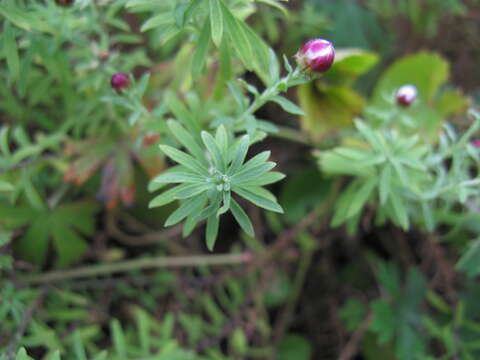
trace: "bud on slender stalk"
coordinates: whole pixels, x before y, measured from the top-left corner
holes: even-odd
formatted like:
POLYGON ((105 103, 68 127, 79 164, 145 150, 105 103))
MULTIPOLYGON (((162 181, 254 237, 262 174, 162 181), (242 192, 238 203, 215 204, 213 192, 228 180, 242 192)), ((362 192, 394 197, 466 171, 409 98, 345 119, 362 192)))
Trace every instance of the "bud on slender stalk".
POLYGON ((403 107, 407 107, 411 105, 415 100, 417 96, 417 88, 413 85, 405 85, 401 87, 397 90, 396 96, 396 100, 397 104, 403 107))
POLYGON ((119 91, 121 91, 128 87, 130 82, 128 75, 124 73, 120 72, 113 75, 112 74, 111 81, 111 86, 114 90, 119 91))
POLYGON ((331 66, 335 57, 335 50, 331 42, 327 40, 318 38, 307 41, 298 51, 295 56, 298 65, 304 70, 309 69, 314 72, 319 73, 325 73, 331 66))
POLYGON ((55 0, 56 4, 63 7, 69 7, 76 1, 74 0, 55 0))

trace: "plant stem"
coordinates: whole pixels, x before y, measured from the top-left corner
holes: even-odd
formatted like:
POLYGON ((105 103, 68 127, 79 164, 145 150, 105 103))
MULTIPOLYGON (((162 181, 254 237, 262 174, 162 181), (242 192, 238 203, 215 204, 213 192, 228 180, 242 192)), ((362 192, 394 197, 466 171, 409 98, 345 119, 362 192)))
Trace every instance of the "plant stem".
POLYGON ((241 264, 251 262, 253 259, 252 253, 247 252, 236 254, 202 255, 171 257, 165 257, 145 258, 112 263, 79 267, 75 269, 49 272, 44 274, 23 276, 19 278, 20 283, 30 284, 47 283, 55 281, 68 280, 85 277, 91 277, 110 274, 120 272, 151 268, 172 267, 183 267, 209 265, 218 265, 241 264))
POLYGON ((307 135, 293 128, 285 127, 281 126, 277 126, 278 130, 278 132, 274 133, 268 133, 272 136, 279 138, 306 145, 311 146, 312 146, 312 142, 308 139, 307 135))

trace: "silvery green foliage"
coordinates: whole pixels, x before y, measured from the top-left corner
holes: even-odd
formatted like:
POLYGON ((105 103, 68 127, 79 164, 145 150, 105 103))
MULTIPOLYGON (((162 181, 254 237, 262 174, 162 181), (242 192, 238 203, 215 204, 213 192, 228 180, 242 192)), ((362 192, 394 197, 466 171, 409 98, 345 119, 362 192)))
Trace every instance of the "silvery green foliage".
POLYGON ((165 191, 153 199, 150 203, 150 207, 162 206, 176 200, 180 201, 180 206, 169 217, 166 221, 165 226, 170 226, 176 224, 185 219, 184 236, 188 235, 200 221, 207 220, 206 240, 208 248, 212 251, 217 237, 220 216, 230 210, 242 229, 251 236, 255 236, 253 227, 246 213, 232 196, 233 192, 262 208, 279 213, 283 212, 274 195, 261 186, 273 183, 282 179, 284 175, 278 172, 270 172, 276 164, 268 160, 271 152, 267 151, 261 153, 246 161, 246 157, 251 140, 249 135, 245 135, 237 139, 229 138, 226 129, 223 125, 219 126, 214 137, 206 131, 201 131, 201 143, 176 121, 168 121, 169 130, 188 152, 184 152, 168 145, 160 145, 161 150, 171 159, 179 164, 169 169, 152 180, 150 190, 157 190, 170 183, 179 184, 165 191))
POLYGON ((393 126, 375 128, 360 120, 355 121, 357 139, 350 145, 339 146, 331 150, 318 153, 319 165, 322 171, 329 175, 343 175, 354 176, 352 180, 340 196, 336 204, 332 225, 337 226, 345 223, 349 224, 351 231, 355 228, 365 207, 369 205, 377 208, 377 221, 381 223, 388 219, 407 230, 412 222, 419 224, 431 231, 435 228, 435 218, 433 211, 440 206, 450 207, 459 203, 464 205, 478 198, 478 190, 479 178, 472 179, 471 168, 479 159, 478 151, 470 143, 470 139, 480 126, 480 115, 472 110, 471 115, 475 120, 470 127, 462 136, 458 136, 450 125, 445 125, 437 143, 426 142, 418 135, 405 135, 393 126))

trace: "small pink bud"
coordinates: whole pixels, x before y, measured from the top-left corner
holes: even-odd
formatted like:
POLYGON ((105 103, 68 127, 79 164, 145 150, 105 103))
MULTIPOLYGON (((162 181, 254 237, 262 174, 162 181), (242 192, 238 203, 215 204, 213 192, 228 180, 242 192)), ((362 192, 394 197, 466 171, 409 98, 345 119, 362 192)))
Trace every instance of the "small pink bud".
POLYGON ((474 139, 476 140, 472 140, 472 145, 476 147, 480 147, 480 139, 474 139))
POLYGON ((303 69, 311 69, 313 72, 322 73, 326 72, 331 66, 335 57, 335 50, 331 42, 327 40, 318 38, 307 41, 298 51, 295 56, 298 65, 303 69))
POLYGON ((417 96, 417 88, 413 85, 405 85, 401 87, 397 90, 396 97, 397 104, 403 107, 407 107, 411 105, 415 100, 417 96))
POLYGON ((111 86, 114 90, 119 91, 121 91, 129 86, 130 81, 128 75, 124 73, 120 72, 113 75, 112 74, 111 81, 111 86))

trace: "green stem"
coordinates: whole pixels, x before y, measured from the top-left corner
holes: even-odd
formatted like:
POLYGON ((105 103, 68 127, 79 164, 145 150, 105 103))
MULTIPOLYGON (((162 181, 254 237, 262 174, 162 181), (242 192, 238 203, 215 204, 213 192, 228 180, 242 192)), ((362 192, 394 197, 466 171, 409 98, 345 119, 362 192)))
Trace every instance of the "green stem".
POLYGON ((281 126, 277 126, 278 130, 278 132, 274 133, 270 133, 270 135, 279 138, 306 145, 311 146, 312 146, 312 142, 308 139, 308 136, 304 133, 293 128, 285 127, 281 126))
POLYGON ((197 255, 189 256, 145 258, 105 264, 84 266, 69 270, 53 271, 48 273, 36 275, 28 275, 19 278, 19 282, 29 284, 47 283, 55 281, 68 280, 85 277, 93 277, 103 275, 107 275, 115 273, 149 268, 176 267, 188 267, 192 266, 240 264, 247 263, 253 260, 251 253, 243 252, 245 253, 233 254, 209 255, 197 255))

